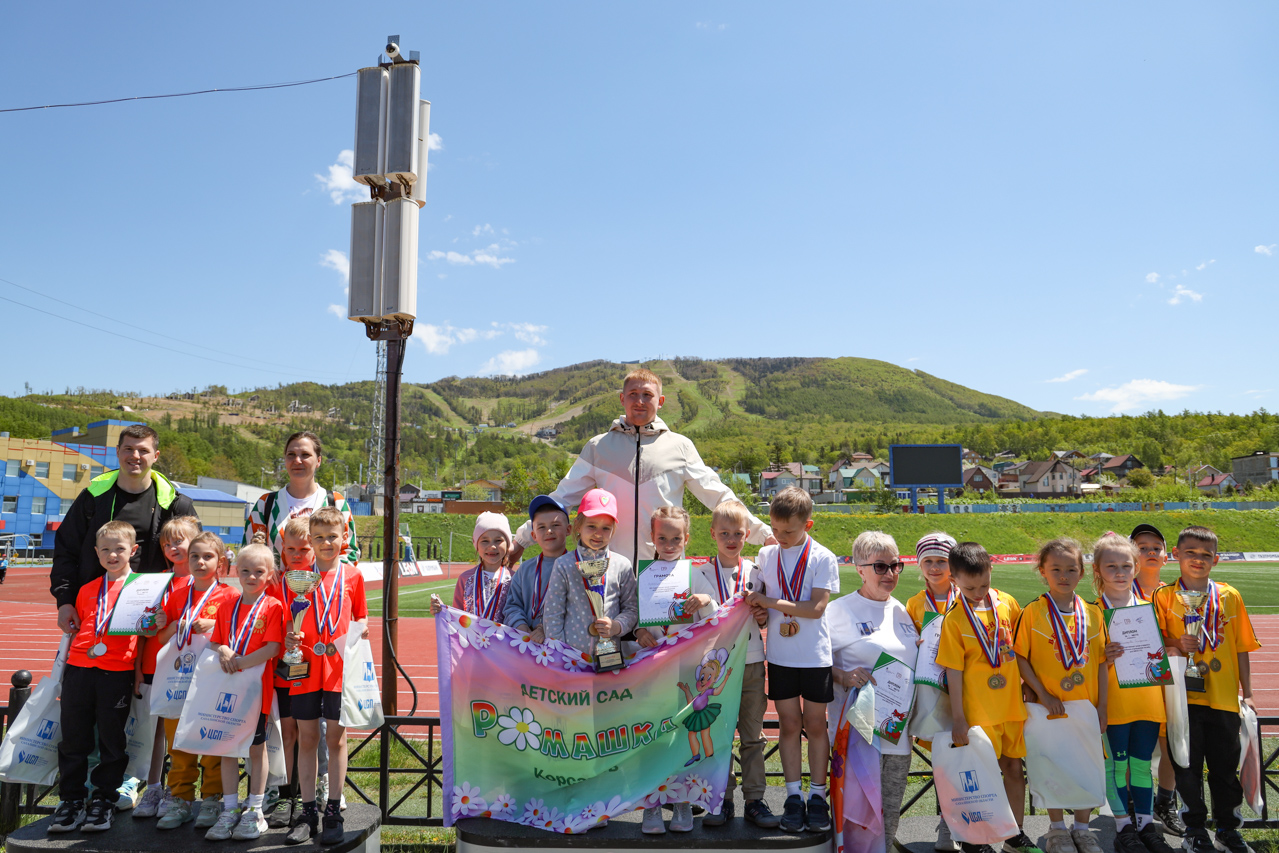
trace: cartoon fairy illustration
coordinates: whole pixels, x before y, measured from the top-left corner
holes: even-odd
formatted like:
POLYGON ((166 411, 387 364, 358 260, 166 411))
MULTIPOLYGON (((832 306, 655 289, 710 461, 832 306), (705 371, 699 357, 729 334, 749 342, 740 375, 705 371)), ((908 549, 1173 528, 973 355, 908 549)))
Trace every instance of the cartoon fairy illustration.
POLYGON ((713 755, 713 747, 710 735, 710 728, 721 712, 721 704, 709 702, 710 697, 719 695, 732 671, 731 667, 723 670, 730 653, 725 647, 707 651, 697 669, 695 686, 698 692, 694 697, 687 683, 679 682, 678 686, 683 691, 686 700, 694 709, 683 722, 687 730, 692 756, 685 766, 690 766, 703 758, 703 751, 707 759, 713 755), (700 747, 698 736, 700 732, 700 747))

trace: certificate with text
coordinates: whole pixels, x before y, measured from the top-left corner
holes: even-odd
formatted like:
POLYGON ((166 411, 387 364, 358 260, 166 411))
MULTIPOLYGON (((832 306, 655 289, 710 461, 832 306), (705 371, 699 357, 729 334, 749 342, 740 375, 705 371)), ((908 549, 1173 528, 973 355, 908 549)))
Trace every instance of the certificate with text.
POLYGON ((874 715, 876 736, 896 744, 905 732, 914 697, 914 672, 905 662, 882 652, 871 674, 874 679, 874 715))
POLYGON ((655 627, 678 623, 690 623, 694 621, 696 614, 685 615, 684 608, 691 593, 691 561, 640 560, 638 566, 637 584, 638 588, 638 625, 642 627, 655 627))
POLYGON ((1152 603, 1143 603, 1135 605, 1104 610, 1110 642, 1123 645, 1123 653, 1113 663, 1118 685, 1122 688, 1131 688, 1171 684, 1172 676, 1157 618, 1152 603))
POLYGON ((114 607, 107 630, 108 635, 136 635, 149 630, 154 624, 154 616, 158 612, 162 598, 173 577, 173 573, 130 573, 114 607))
POLYGON ((914 678, 915 684, 925 684, 941 689, 946 688, 946 677, 945 668, 938 665, 936 660, 941 638, 941 630, 944 614, 926 611, 923 615, 923 624, 921 630, 921 643, 919 647, 914 678))

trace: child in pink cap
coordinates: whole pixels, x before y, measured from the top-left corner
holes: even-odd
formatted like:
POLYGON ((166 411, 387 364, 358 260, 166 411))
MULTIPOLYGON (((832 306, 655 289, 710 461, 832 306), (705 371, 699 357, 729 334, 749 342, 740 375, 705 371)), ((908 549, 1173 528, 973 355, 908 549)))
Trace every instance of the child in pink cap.
MULTIPOLYGON (((511 541, 511 532, 508 520, 505 515, 493 512, 485 512, 478 515, 473 532, 473 544, 481 562, 459 575, 451 606, 495 622, 500 622, 511 575, 505 564, 511 541)), ((441 610, 439 600, 433 595, 430 609, 433 616, 441 610)))
POLYGON ((594 636, 618 638, 633 631, 638 621, 637 585, 631 561, 610 550, 609 545, 617 525, 616 497, 608 491, 596 488, 589 491, 582 498, 572 529, 578 547, 558 558, 553 567, 543 606, 543 625, 547 640, 556 639, 584 652, 592 651, 594 636), (594 615, 577 565, 579 561, 605 558, 609 560, 604 593, 604 611, 598 618, 594 615))

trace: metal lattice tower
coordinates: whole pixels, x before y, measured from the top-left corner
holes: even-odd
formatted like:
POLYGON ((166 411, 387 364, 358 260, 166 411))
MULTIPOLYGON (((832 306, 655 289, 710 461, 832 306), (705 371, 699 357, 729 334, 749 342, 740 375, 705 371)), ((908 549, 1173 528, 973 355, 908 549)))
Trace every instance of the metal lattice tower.
POLYGON ((376 341, 377 363, 371 431, 367 444, 368 450, 368 483, 377 483, 382 476, 385 464, 384 448, 385 428, 385 403, 387 379, 387 341, 376 341))

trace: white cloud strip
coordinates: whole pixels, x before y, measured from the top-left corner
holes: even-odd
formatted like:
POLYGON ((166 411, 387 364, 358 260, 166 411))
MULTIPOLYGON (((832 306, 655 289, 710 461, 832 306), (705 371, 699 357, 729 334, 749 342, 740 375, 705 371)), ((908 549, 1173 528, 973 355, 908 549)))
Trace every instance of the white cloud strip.
POLYGON ((479 371, 481 375, 521 375, 528 372, 540 362, 540 354, 535 348, 529 348, 522 350, 509 350, 501 352, 486 362, 479 371))
POLYGON ((1112 404, 1111 412, 1115 414, 1136 409, 1149 404, 1177 400, 1199 390, 1200 386, 1180 385, 1160 380, 1144 379, 1135 379, 1124 384, 1077 396, 1075 400, 1094 401, 1112 404))
POLYGON ((1050 379, 1045 381, 1052 383, 1062 383, 1071 381, 1084 375, 1089 371, 1086 369, 1078 369, 1066 373, 1062 376, 1050 379))

